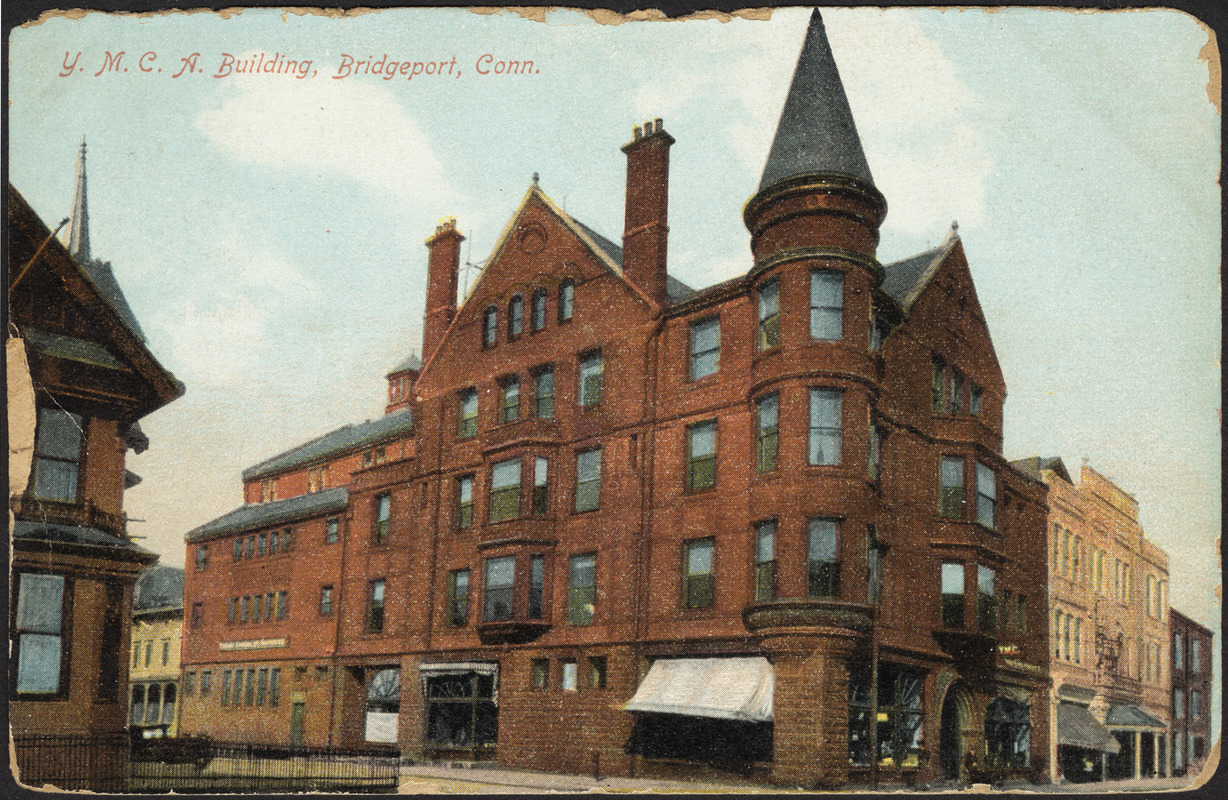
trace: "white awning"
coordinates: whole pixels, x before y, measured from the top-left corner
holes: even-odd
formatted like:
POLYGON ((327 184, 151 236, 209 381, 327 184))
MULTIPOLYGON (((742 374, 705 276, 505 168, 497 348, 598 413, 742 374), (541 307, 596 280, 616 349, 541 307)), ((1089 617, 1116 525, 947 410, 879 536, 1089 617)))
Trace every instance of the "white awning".
POLYGON ((434 676, 476 673, 480 675, 490 676, 492 680, 492 700, 498 703, 498 685, 499 663, 495 662, 445 662, 423 663, 419 665, 419 672, 421 688, 424 697, 427 693, 427 679, 434 676))
POLYGON ((752 657, 681 659, 659 659, 654 662, 634 696, 623 708, 628 711, 664 713, 756 722, 764 722, 773 720, 774 671, 770 663, 762 656, 752 657))

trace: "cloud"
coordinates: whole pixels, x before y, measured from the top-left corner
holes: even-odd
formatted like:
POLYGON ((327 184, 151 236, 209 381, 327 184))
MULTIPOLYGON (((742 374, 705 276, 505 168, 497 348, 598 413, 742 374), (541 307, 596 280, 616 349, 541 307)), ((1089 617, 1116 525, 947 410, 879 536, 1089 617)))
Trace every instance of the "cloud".
POLYGON ((194 125, 219 147, 242 160, 270 166, 339 175, 404 201, 428 200, 437 205, 440 199, 456 197, 428 138, 388 88, 355 80, 303 79, 274 75, 242 75, 232 78, 238 91, 217 108, 199 113, 194 125))

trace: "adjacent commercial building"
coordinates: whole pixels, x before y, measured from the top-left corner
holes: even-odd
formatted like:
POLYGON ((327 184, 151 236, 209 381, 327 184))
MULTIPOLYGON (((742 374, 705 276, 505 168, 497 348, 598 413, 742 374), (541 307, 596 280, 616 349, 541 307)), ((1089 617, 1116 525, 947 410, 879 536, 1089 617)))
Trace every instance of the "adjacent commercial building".
POLYGON ((129 724, 132 734, 146 738, 167 736, 172 738, 177 733, 180 668, 180 650, 182 634, 184 569, 155 563, 142 571, 135 584, 132 617, 133 621, 129 689, 129 724))
POLYGON ((1210 704, 1212 695, 1212 631, 1173 609, 1169 615, 1171 631, 1171 695, 1172 749, 1171 768, 1174 775, 1197 775, 1205 764, 1211 743, 1211 717, 1214 712, 1210 704))
POLYGON ((1138 521, 1138 503, 1130 494, 1085 464, 1075 485, 1061 458, 1049 457, 1014 462, 1022 471, 1038 476, 1048 485, 1049 607, 1051 631, 1048 669, 1053 679, 1050 716, 1052 777, 1056 780, 1083 781, 1167 775, 1170 749, 1168 643, 1169 638, 1168 565, 1166 552, 1148 541, 1138 521))
POLYGON ((430 236, 422 364, 400 365, 389 377, 388 416, 295 449, 247 472, 244 506, 189 533, 184 669, 200 689, 184 693, 182 730, 268 741, 396 746, 409 759, 488 759, 516 767, 623 775, 742 774, 753 780, 808 786, 957 779, 979 770, 1004 775, 1044 774, 1050 749, 1044 483, 1017 470, 1001 456, 1004 383, 955 226, 939 247, 884 265, 874 255, 887 202, 875 187, 818 13, 814 13, 758 191, 744 209, 752 249, 744 276, 698 291, 666 272, 669 135, 659 119, 636 127, 627 145, 626 215, 621 247, 559 208, 534 180, 463 303, 456 303, 461 231, 445 222, 430 236))
POLYGON ((132 587, 138 572, 156 557, 129 539, 122 494, 140 478, 125 470, 125 453, 149 446, 137 421, 183 394, 183 386, 155 360, 108 264, 90 258, 83 144, 69 248, 65 248, 11 185, 8 190, 9 251, 8 290, 10 333, 8 342, 10 421, 27 414, 34 433, 10 424, 10 450, 25 457, 9 461, 12 475, 21 478, 10 489, 9 508, 13 515, 10 609, 9 716, 22 781, 36 785, 51 778, 61 788, 119 789, 128 745, 125 733, 132 587), (29 376, 21 375, 22 363, 29 363, 29 376), (82 757, 66 758, 71 747, 82 757))

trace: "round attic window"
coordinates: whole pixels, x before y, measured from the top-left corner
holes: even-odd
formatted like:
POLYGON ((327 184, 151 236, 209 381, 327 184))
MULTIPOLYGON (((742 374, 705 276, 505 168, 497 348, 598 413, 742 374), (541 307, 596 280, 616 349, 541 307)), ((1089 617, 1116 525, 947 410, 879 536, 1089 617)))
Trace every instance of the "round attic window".
POLYGON ((541 225, 534 223, 523 227, 519 235, 519 241, 522 252, 529 254, 535 254, 541 252, 545 247, 547 240, 547 235, 545 230, 541 225))

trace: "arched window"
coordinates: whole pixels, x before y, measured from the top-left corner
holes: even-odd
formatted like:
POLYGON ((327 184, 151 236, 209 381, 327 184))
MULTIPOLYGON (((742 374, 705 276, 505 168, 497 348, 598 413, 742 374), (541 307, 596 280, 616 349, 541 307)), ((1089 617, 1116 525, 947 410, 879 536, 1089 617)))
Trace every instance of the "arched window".
POLYGON ((985 720, 985 738, 989 765, 993 767, 1018 769, 1029 767, 1030 733, 1030 710, 1028 705, 1000 697, 991 702, 987 708, 985 720))
POLYGON ((147 701, 146 706, 144 723, 150 725, 157 724, 159 717, 161 692, 159 684, 151 684, 148 688, 147 701))
POLYGON ((542 330, 546 326, 547 304, 547 289, 541 288, 534 291, 532 296, 531 313, 531 331, 536 332, 542 330))
POLYGON ((495 345, 497 341, 498 321, 498 311, 497 307, 492 305, 485 310, 483 322, 483 347, 491 347, 495 345))
POLYGON ((573 314, 574 296, 574 282, 570 279, 566 279, 559 285, 558 316, 558 322, 562 323, 570 320, 573 314))
POLYGON ((162 709, 161 722, 168 725, 173 723, 175 715, 176 691, 175 684, 166 684, 163 694, 163 704, 162 709))
POLYGON ((133 724, 141 724, 143 720, 145 711, 145 686, 137 684, 132 687, 132 693, 130 713, 130 722, 133 724))
POLYGON ((517 295, 510 300, 508 308, 508 337, 509 341, 518 338, 522 332, 523 310, 523 296, 517 295))

